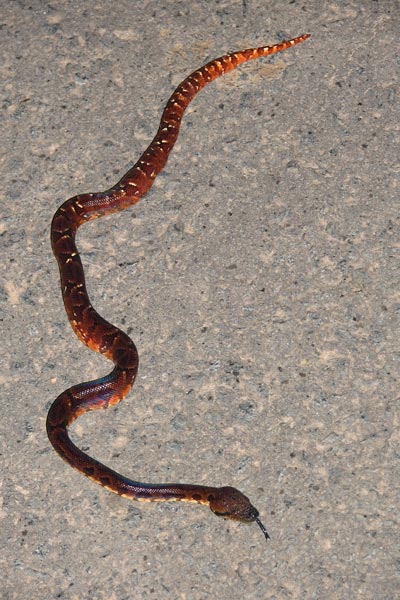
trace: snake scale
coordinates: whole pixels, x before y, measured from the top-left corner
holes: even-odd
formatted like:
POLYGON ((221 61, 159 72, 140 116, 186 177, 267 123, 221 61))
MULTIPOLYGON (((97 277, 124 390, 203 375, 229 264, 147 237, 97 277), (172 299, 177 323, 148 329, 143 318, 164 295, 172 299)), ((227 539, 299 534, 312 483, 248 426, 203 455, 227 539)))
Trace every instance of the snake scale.
POLYGON ((143 501, 184 501, 208 505, 216 515, 244 522, 256 522, 268 540, 269 536, 259 517, 259 513, 246 496, 234 487, 213 487, 178 483, 158 484, 143 483, 128 479, 86 454, 73 443, 68 434, 68 427, 81 415, 91 410, 104 409, 117 404, 127 395, 136 378, 138 369, 138 352, 132 340, 123 332, 100 316, 92 306, 85 285, 84 271, 75 241, 76 230, 84 223, 102 216, 123 210, 137 203, 150 189, 157 175, 165 165, 178 136, 182 117, 187 106, 199 91, 210 82, 245 62, 278 53, 306 40, 311 36, 307 34, 270 46, 249 49, 227 54, 206 64, 188 76, 176 89, 168 101, 162 114, 160 125, 155 137, 134 166, 111 188, 105 192, 80 194, 69 199, 60 206, 53 217, 51 228, 51 238, 52 248, 59 265, 62 292, 65 308, 70 322, 79 339, 91 349, 104 355, 114 363, 114 368, 109 374, 101 378, 73 386, 60 394, 50 407, 47 418, 47 431, 50 442, 59 455, 72 466, 88 477, 109 490, 127 498, 143 501))

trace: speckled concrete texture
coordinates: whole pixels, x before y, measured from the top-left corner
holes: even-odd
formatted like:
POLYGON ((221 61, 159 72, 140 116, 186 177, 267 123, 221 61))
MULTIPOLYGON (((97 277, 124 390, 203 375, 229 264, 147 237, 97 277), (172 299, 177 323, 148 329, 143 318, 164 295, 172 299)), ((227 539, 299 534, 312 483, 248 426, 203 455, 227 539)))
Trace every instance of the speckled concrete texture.
POLYGON ((398 126, 398 65, 396 59, 400 9, 397 1, 296 2, 285 0, 165 2, 23 1, 1 2, 2 109, 1 272, 1 429, 2 481, 0 587, 3 600, 235 599, 395 599, 400 585, 398 566, 399 331, 398 126), (78 239, 93 303, 104 316, 130 333, 139 348, 141 363, 136 387, 118 408, 82 417, 71 430, 74 440, 93 455, 128 476, 148 481, 179 481, 238 486, 253 500, 272 537, 267 546, 259 528, 217 519, 206 507, 172 504, 138 504, 113 495, 71 469, 53 452, 45 433, 46 412, 54 398, 66 387, 108 372, 110 364, 84 347, 74 336, 62 306, 57 267, 49 246, 49 226, 56 207, 74 193, 106 189, 125 172, 155 134, 163 105, 174 88, 192 69, 228 51, 281 40, 311 31, 313 39, 270 60, 258 60, 213 83, 196 98, 184 118, 181 135, 168 164, 148 196, 130 211, 91 223, 80 231, 78 239))

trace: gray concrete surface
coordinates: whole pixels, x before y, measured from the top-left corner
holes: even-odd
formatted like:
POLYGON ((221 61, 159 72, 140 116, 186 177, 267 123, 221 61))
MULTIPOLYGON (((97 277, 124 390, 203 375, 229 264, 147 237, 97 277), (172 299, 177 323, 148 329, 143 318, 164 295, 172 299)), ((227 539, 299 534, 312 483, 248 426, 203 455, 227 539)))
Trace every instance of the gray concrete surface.
POLYGON ((395 45, 399 30, 398 1, 293 2, 287 1, 156 2, 59 1, 1 2, 3 75, 2 92, 1 307, 3 328, 1 355, 2 406, 1 427, 2 485, 0 578, 4 600, 173 598, 186 599, 395 599, 399 590, 398 549, 399 340, 399 249, 396 135, 399 123, 395 45), (312 40, 271 60, 254 61, 204 90, 190 107, 172 157, 147 198, 131 211, 95 222, 80 231, 79 240, 93 302, 102 314, 131 333, 140 350, 140 376, 130 396, 116 409, 82 418, 73 428, 74 439, 89 452, 129 476, 151 481, 179 481, 234 485, 246 492, 258 507, 272 538, 267 546, 258 528, 222 521, 201 506, 134 504, 109 493, 66 466, 49 446, 45 431, 46 410, 56 395, 70 385, 107 372, 109 364, 89 351, 73 335, 62 306, 56 265, 48 242, 51 216, 61 201, 79 192, 106 189, 137 158, 155 132, 162 107, 175 85, 194 68, 225 52, 310 32, 312 40))

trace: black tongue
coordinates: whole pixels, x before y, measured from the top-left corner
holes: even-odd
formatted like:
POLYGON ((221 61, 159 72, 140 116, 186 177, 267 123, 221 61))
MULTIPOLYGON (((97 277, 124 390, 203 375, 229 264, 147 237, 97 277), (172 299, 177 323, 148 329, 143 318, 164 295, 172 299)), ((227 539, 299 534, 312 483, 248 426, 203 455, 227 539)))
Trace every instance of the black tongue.
POLYGON ((271 538, 270 537, 264 526, 258 517, 257 518, 256 516, 255 521, 259 526, 263 533, 267 541, 271 538))

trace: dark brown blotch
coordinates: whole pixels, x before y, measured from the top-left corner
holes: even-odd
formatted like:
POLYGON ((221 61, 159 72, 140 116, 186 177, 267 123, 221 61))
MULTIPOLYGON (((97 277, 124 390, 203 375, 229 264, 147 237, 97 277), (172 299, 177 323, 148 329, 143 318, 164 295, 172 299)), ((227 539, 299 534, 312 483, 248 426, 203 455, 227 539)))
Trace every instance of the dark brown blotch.
POLYGON ((83 471, 85 474, 86 475, 90 477, 93 476, 95 471, 93 467, 85 466, 84 468, 83 466, 83 471))

